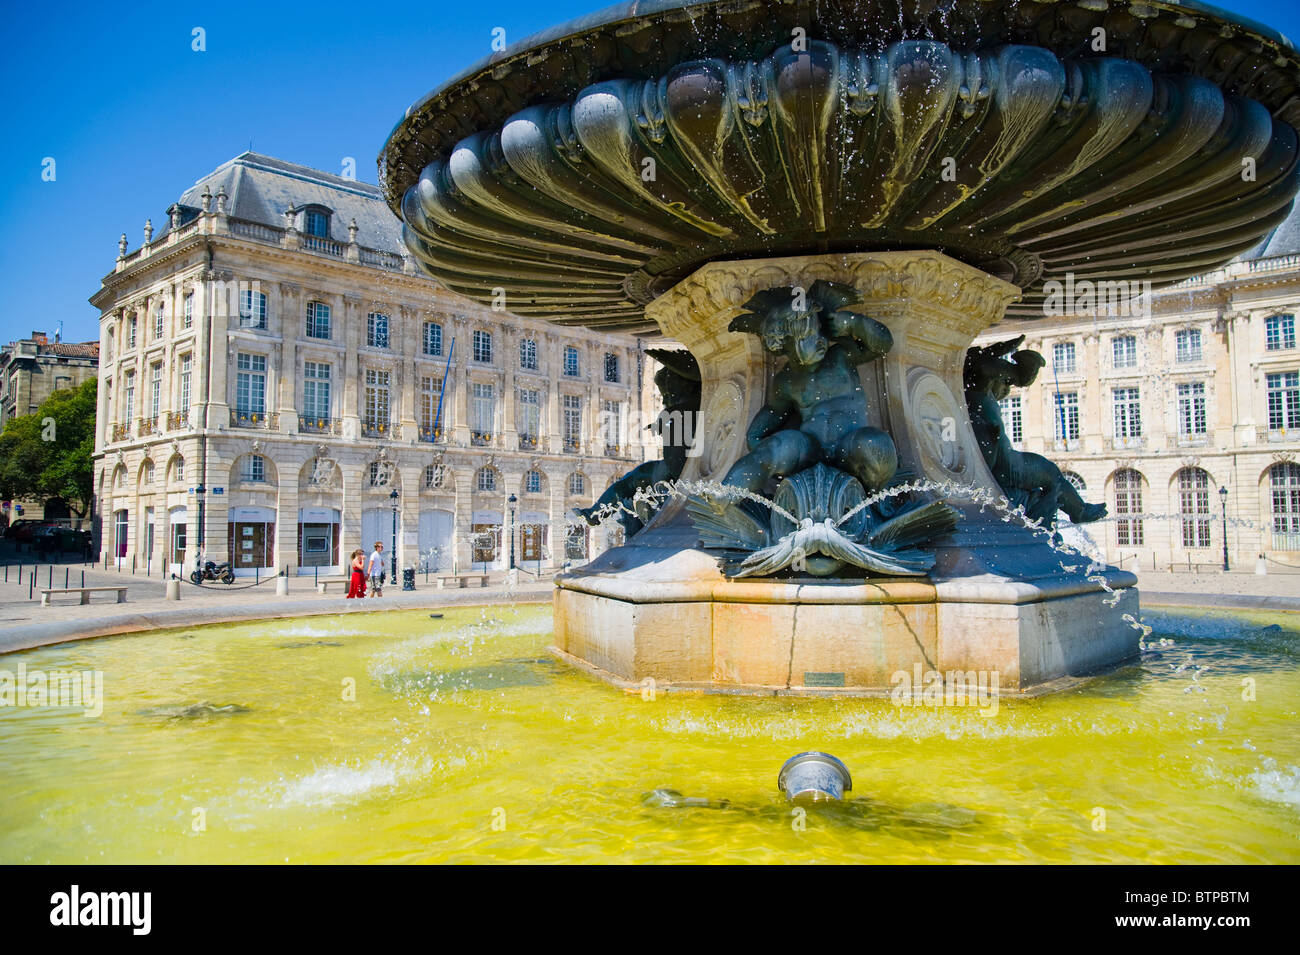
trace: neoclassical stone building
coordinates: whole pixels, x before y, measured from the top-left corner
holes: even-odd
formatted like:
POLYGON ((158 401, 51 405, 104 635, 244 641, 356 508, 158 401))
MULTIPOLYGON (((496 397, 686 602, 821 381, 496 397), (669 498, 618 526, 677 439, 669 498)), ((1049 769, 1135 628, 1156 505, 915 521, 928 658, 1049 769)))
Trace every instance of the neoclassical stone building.
POLYGON ((1003 419, 1017 447, 1054 459, 1090 500, 1107 503, 1109 518, 1086 529, 1112 562, 1147 570, 1222 565, 1225 510, 1230 565, 1254 567, 1261 554, 1269 571, 1300 566, 1300 357, 1295 318, 1300 309, 1300 214, 1294 213, 1259 247, 1226 267, 1147 295, 1135 308, 1103 308, 1098 300, 1077 314, 1001 324, 976 340, 979 345, 1026 334, 1025 347, 1040 351, 1048 361, 1035 383, 1003 401, 1003 419))
POLYGON ((205 176, 168 208, 158 229, 146 222, 143 246, 131 251, 123 235, 115 266, 91 301, 101 312, 101 379, 95 477, 104 557, 188 572, 199 549, 214 559, 233 559, 237 573, 313 574, 342 568, 353 548, 391 539, 395 514, 398 564, 441 570, 507 566, 512 538, 516 562, 528 569, 587 559, 610 542, 565 521, 570 507, 589 504, 609 481, 644 458, 642 425, 653 412, 652 371, 636 338, 525 320, 467 302, 419 274, 403 253, 397 223, 373 186, 254 153, 244 153, 205 176))

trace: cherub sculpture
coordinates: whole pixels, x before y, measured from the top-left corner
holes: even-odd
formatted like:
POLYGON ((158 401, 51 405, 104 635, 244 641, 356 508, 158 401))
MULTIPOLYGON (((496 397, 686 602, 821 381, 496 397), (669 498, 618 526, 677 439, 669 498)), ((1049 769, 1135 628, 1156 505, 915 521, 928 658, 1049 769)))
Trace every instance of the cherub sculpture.
POLYGON ((697 361, 689 352, 681 350, 650 349, 646 352, 664 366, 655 375, 654 380, 665 406, 652 428, 663 436, 664 458, 642 463, 612 483, 591 507, 575 509, 576 513, 589 524, 596 526, 602 517, 617 509, 617 519, 628 537, 638 531, 649 517, 648 508, 634 505, 636 493, 662 482, 675 481, 683 472, 701 400, 701 376, 697 361))
POLYGON ((894 344, 889 329, 876 320, 844 308, 861 297, 853 287, 820 279, 805 292, 797 287, 778 287, 755 294, 744 306, 750 311, 732 320, 729 330, 760 335, 767 350, 788 359, 768 390, 767 401, 750 423, 746 435, 749 451, 728 472, 722 483, 758 492, 774 478, 792 475, 821 462, 857 477, 868 493, 885 488, 897 469, 897 451, 889 434, 868 424, 868 408, 856 367, 886 354, 894 344))
POLYGON ((966 400, 974 433, 984 460, 1010 502, 1024 507, 1029 517, 1054 525, 1058 510, 1063 511, 1075 524, 1094 521, 1106 516, 1106 505, 1086 503, 1054 463, 1038 454, 1017 451, 1012 446, 1003 424, 999 402, 1008 395, 1011 387, 1025 387, 1032 383, 1045 363, 1043 356, 1031 350, 1016 350, 1026 337, 1022 336, 985 347, 971 347, 967 352, 963 372, 966 400))

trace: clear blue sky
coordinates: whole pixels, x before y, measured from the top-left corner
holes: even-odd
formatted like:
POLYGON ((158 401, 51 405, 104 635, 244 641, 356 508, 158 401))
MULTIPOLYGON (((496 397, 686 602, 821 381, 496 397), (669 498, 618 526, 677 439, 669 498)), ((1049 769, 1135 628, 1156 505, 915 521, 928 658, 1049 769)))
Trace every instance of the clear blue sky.
MULTIPOLYGON (((0 49, 4 149, 0 156, 0 278, 5 292, 0 317, 0 343, 63 324, 65 342, 97 338, 97 314, 87 301, 114 263, 118 236, 126 231, 131 248, 139 246, 146 216, 161 225, 165 208, 201 175, 248 148, 337 173, 345 156, 356 157, 358 178, 375 182, 374 157, 405 107, 442 81, 489 54, 492 28, 504 27, 509 42, 609 4, 609 0, 500 0, 454 3, 438 0, 406 5, 324 0, 309 3, 227 0, 223 4, 102 2, 50 5, 7 1, 0 9, 4 31, 0 49), (206 53, 191 50, 193 28, 206 30, 206 53), (56 181, 41 181, 44 157, 56 159, 56 181)), ((1294 0, 1224 0, 1218 4, 1269 25, 1295 40, 1300 36, 1300 5, 1294 0)))

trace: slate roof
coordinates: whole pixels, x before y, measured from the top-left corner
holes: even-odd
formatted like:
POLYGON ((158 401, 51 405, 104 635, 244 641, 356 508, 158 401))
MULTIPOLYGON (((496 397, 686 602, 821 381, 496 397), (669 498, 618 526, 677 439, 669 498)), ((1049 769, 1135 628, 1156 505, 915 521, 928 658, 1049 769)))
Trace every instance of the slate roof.
MULTIPOLYGON (((330 209, 330 238, 345 244, 348 240, 348 224, 355 219, 358 226, 357 242, 363 247, 401 254, 404 250, 400 239, 401 223, 387 207, 377 186, 254 152, 244 152, 199 179, 177 200, 184 225, 198 215, 202 207, 202 195, 205 185, 214 196, 211 208, 216 208, 215 195, 223 185, 228 196, 227 211, 230 216, 278 228, 285 228, 285 210, 316 204, 330 209)), ((154 242, 170 228, 170 216, 164 213, 154 235, 154 242)))

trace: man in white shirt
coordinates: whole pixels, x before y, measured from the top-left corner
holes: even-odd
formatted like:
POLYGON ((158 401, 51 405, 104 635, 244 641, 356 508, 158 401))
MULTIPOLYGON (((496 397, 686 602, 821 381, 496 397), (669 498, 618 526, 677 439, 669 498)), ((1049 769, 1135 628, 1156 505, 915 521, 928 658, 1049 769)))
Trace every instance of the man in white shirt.
POLYGON ((382 555, 384 544, 377 540, 374 544, 374 550, 369 557, 367 565, 367 575, 370 579, 370 596, 382 596, 382 589, 385 577, 384 566, 384 560, 382 555))

